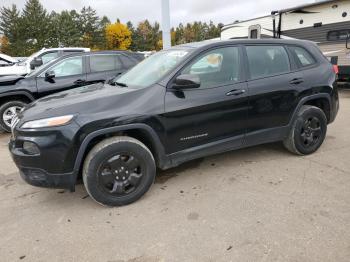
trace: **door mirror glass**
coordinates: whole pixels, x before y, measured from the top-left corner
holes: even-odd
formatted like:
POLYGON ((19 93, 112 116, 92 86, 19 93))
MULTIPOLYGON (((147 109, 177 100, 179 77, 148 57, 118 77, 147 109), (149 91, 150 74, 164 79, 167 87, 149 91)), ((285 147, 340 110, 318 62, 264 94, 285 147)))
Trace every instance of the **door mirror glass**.
POLYGON ((175 80, 175 82, 173 88, 178 89, 182 89, 199 88, 200 86, 200 79, 198 75, 192 74, 182 74, 184 75, 179 75, 175 80))
POLYGON ((55 72, 53 71, 49 71, 45 73, 45 79, 50 80, 54 78, 55 76, 55 72))
POLYGON ((35 68, 40 66, 43 65, 43 62, 41 58, 35 58, 30 62, 30 66, 31 70, 34 70, 35 68))

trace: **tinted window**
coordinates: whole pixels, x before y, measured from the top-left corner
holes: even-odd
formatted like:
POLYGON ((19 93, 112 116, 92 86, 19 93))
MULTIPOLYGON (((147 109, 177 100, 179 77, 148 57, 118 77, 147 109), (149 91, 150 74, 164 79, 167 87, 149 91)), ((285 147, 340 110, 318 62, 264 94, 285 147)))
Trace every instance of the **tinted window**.
POLYGON ((121 58, 122 62, 126 68, 128 68, 132 67, 137 64, 137 60, 136 62, 135 59, 131 57, 122 55, 120 55, 120 60, 121 58))
POLYGON ((303 67, 311 65, 315 63, 315 61, 311 54, 303 48, 299 47, 290 47, 290 49, 295 58, 298 67, 303 67))
POLYGON ((347 30, 337 30, 328 32, 327 36, 327 40, 330 41, 337 41, 346 40, 350 35, 350 29, 345 29, 347 30))
POLYGON ((258 78, 271 76, 283 73, 290 72, 290 65, 288 55, 284 47, 280 46, 247 46, 246 48, 248 57, 248 61, 250 70, 251 78, 254 79, 258 78))
POLYGON ((58 51, 54 51, 56 52, 52 52, 46 53, 40 56, 40 57, 42 60, 43 64, 45 64, 58 57, 58 51))
POLYGON ((73 57, 64 60, 49 70, 50 71, 54 71, 56 77, 61 77, 65 76, 78 75, 83 73, 83 58, 81 57, 73 57))
POLYGON ((206 88, 225 85, 233 83, 239 81, 239 67, 240 69, 239 48, 237 47, 226 47, 224 48, 216 49, 208 52, 202 55, 193 62, 182 71, 182 74, 194 74, 199 75, 201 82, 201 88, 206 88))
POLYGON ((116 69, 115 60, 116 55, 93 55, 95 56, 90 56, 90 66, 91 72, 98 72, 114 70, 116 69))
POLYGON ((253 39, 257 39, 258 37, 258 30, 256 29, 254 29, 250 31, 250 38, 253 39))

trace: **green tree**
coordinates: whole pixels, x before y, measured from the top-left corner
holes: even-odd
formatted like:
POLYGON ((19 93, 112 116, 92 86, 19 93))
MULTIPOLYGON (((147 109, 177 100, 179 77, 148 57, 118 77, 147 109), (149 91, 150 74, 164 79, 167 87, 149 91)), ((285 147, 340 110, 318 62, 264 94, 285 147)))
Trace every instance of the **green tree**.
POLYGON ((50 32, 50 20, 49 16, 44 8, 40 3, 39 0, 28 0, 25 5, 22 16, 20 29, 21 33, 25 40, 25 49, 20 55, 29 55, 41 48, 49 46, 50 32))
POLYGON ((16 55, 21 53, 24 49, 23 44, 23 39, 22 35, 20 31, 20 21, 21 23, 20 13, 15 5, 13 5, 9 8, 3 7, 0 10, 0 31, 6 38, 6 53, 9 55, 16 55))
POLYGON ((50 42, 50 46, 80 46, 81 34, 77 25, 79 21, 79 14, 74 10, 69 11, 64 9, 60 14, 54 13, 54 12, 50 14, 50 37, 51 41, 50 42))
POLYGON ((99 20, 95 10, 89 6, 87 7, 83 7, 80 13, 79 18, 79 22, 78 26, 81 34, 81 44, 85 47, 93 47, 98 45, 98 38, 99 20))

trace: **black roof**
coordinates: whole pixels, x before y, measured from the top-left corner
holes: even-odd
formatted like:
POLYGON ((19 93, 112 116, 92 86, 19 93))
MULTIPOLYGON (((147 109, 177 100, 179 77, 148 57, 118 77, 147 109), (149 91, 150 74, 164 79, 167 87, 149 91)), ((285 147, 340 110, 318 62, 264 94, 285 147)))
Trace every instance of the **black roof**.
POLYGON ((172 47, 175 49, 195 49, 214 46, 212 47, 230 44, 299 44, 303 43, 304 44, 313 43, 313 42, 305 40, 283 39, 273 38, 269 38, 271 39, 243 39, 221 40, 208 40, 206 41, 189 43, 176 46, 172 47))

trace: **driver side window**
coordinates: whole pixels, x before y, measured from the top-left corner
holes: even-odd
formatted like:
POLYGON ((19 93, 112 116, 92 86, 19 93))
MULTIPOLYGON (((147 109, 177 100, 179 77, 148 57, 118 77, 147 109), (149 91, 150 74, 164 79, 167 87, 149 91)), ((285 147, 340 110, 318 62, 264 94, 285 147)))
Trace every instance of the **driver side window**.
POLYGON ((79 56, 81 57, 74 57, 66 59, 61 62, 49 70, 49 71, 53 71, 55 75, 55 77, 60 77, 69 76, 78 75, 83 73, 83 57, 79 56))
POLYGON ((239 47, 225 47, 206 52, 185 68, 180 74, 194 74, 199 76, 201 83, 200 88, 208 88, 227 85, 240 81, 239 71, 240 71, 239 47))

